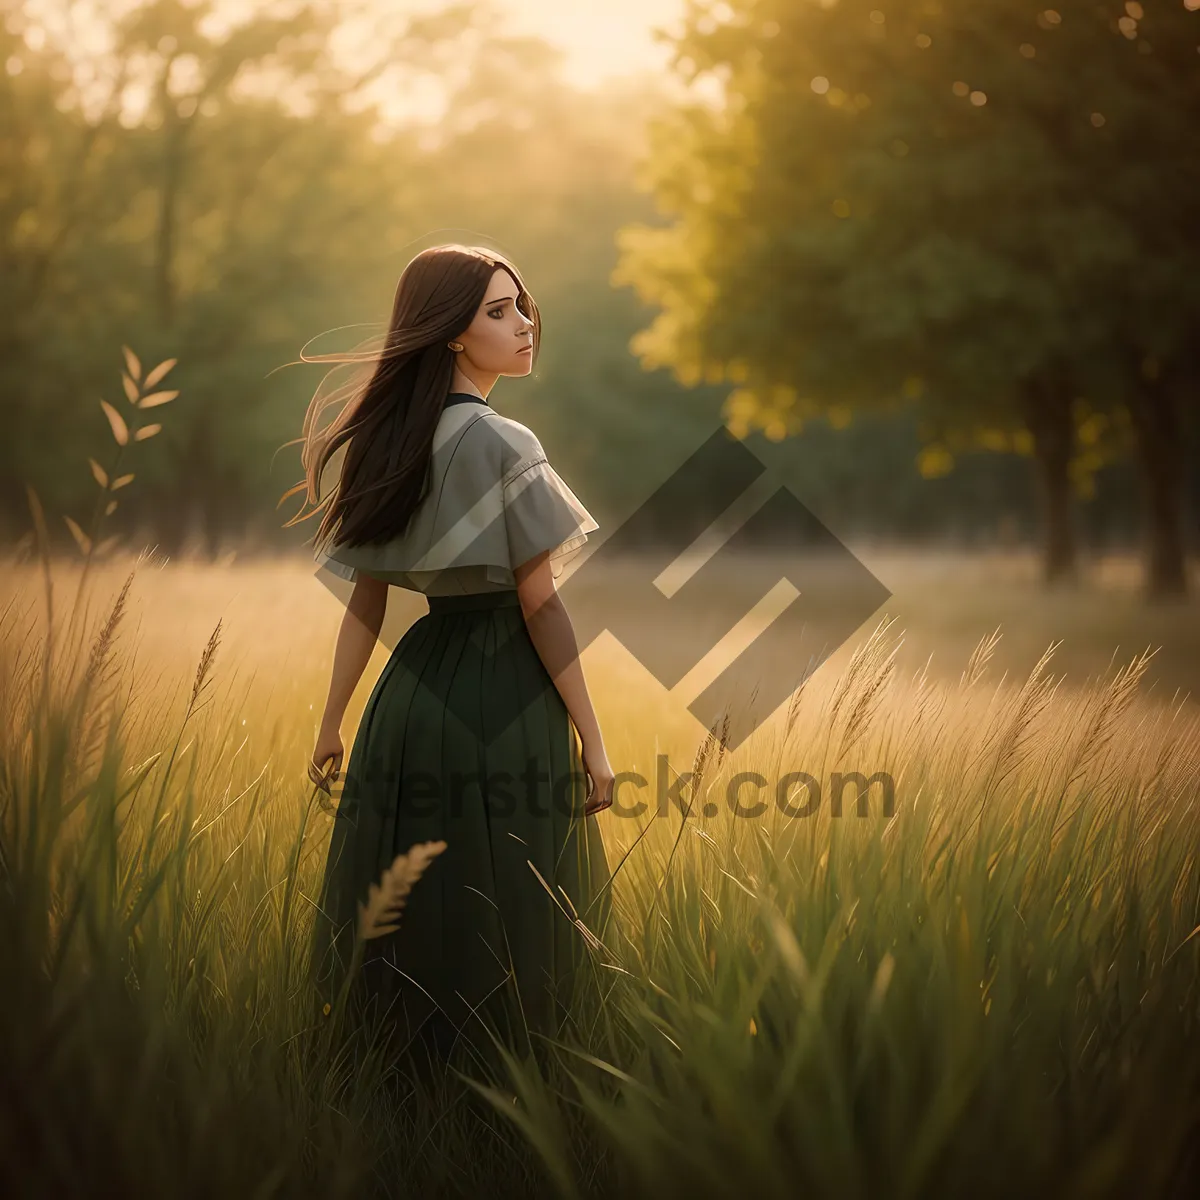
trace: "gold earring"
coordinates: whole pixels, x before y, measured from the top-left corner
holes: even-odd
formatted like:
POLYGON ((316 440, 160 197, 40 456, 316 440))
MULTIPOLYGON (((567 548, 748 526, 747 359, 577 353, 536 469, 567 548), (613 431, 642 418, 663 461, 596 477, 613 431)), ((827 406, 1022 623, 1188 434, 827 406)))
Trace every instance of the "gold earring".
POLYGON ((447 343, 449 348, 456 352, 461 352, 464 348, 460 343, 453 341, 447 343))

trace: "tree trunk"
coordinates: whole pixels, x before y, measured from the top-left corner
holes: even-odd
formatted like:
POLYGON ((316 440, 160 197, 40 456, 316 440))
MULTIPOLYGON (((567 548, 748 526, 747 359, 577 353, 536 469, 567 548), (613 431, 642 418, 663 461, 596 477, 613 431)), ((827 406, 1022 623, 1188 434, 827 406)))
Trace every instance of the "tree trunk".
POLYGON ((1163 379, 1153 360, 1147 360, 1126 403, 1134 431, 1137 461, 1141 476, 1146 527, 1145 560, 1145 591, 1153 598, 1184 595, 1187 591, 1187 557, 1183 526, 1183 432, 1178 403, 1168 381, 1163 379))
POLYGON ((1042 575, 1045 583, 1054 583, 1074 576, 1076 568, 1076 552, 1071 481, 1069 471, 1074 451, 1075 437, 1071 390, 1067 376, 1062 371, 1048 370, 1024 381, 1022 388, 1022 407, 1026 426, 1033 440, 1043 520, 1043 544, 1042 575))

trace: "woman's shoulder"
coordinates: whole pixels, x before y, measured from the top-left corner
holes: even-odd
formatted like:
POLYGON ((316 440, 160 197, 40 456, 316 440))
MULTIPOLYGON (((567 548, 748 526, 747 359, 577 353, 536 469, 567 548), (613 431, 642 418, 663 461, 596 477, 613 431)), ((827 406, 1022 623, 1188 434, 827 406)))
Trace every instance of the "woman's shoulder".
POLYGON ((471 441, 474 450, 485 453, 506 473, 514 468, 545 460, 545 452, 535 433, 524 424, 489 408, 465 430, 465 437, 471 441))

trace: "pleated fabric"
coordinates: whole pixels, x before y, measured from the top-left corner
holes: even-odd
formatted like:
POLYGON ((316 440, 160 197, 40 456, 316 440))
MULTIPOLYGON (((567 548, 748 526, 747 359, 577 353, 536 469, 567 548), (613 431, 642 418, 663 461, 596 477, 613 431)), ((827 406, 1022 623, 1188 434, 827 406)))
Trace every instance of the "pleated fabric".
POLYGON ((586 956, 586 935, 573 923, 575 917, 603 941, 611 920, 610 870, 596 816, 583 816, 587 784, 574 724, 528 634, 515 591, 429 598, 430 611, 407 629, 372 690, 353 743, 328 851, 313 947, 320 997, 333 1003, 351 960, 359 905, 396 856, 425 840, 447 842, 409 896, 398 931, 364 943, 365 958, 352 990, 356 1012, 384 1012, 403 1043, 431 1039, 441 1052, 462 1037, 486 1046, 485 1027, 518 1045, 532 1032, 559 1033, 586 956))

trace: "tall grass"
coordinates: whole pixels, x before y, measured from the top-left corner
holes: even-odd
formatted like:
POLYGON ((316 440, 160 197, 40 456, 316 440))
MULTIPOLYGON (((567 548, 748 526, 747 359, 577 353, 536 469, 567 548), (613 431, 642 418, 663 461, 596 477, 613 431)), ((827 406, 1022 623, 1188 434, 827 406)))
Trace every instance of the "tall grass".
POLYGON ((0 1193, 7 1195, 362 1195, 406 1183, 427 1191, 455 1158, 487 1172, 488 1153, 467 1155, 462 1123, 440 1125, 436 1091, 401 1102, 403 1079, 390 1079, 377 1028, 357 1039, 329 1036, 337 1021, 315 1019, 306 974, 315 860, 322 848, 314 834, 315 790, 295 787, 302 774, 280 761, 240 764, 242 716, 213 687, 221 656, 221 623, 213 630, 178 706, 166 688, 148 693, 133 656, 120 653, 129 597, 142 563, 135 563, 96 633, 85 641, 79 621, 55 622, 51 569, 45 561, 46 630, 34 635, 29 609, 11 601, 0 619, 0 1057, 4 1101, 0 1132, 0 1193), (432 1152, 403 1156, 398 1148, 423 1146, 432 1152))
MULTIPOLYGON (((369 1029, 344 1039, 313 1014, 304 961, 329 822, 303 777, 312 719, 286 692, 250 702, 255 678, 286 670, 270 641, 255 661, 223 662, 225 628, 215 628, 181 686, 138 662, 127 622, 135 593, 162 586, 136 561, 113 587, 105 612, 72 642, 50 612, 42 627, 29 614, 55 595, 50 569, 5 610, 0 628, 0 1088, 4 1089, 0 1183, 9 1195, 288 1195, 517 1194, 930 1196, 934 1195, 1185 1196, 1200 1180, 1195 1148, 1200 1127, 1200 731, 1194 705, 1153 701, 1140 692, 1147 656, 1074 689, 1055 674, 1052 649, 1023 682, 993 678, 994 639, 984 639, 956 681, 899 671, 897 626, 884 621, 834 679, 812 678, 785 712, 730 753, 719 725, 670 767, 692 771, 679 808, 605 820, 617 930, 590 956, 603 1003, 581 1006, 565 1035, 534 1059, 508 1054, 504 1071, 430 1079, 393 1060, 369 1029), (827 781, 850 771, 894 777, 895 813, 882 813, 878 786, 834 817, 827 781), (826 789, 810 817, 787 816, 773 801, 776 780, 805 770, 826 789), (769 780, 761 816, 734 816, 724 798, 732 779, 750 770, 769 780)), ((613 764, 655 778, 654 754, 687 747, 623 688, 613 764)))
POLYGON ((573 1092, 638 1194, 905 1196, 938 1195, 1185 1195, 1196 1185, 1200 1096, 1200 872, 1197 867, 1200 740, 1194 710, 1137 702, 1147 656, 1069 696, 1049 674, 1050 652, 1020 687, 985 687, 985 639, 957 686, 897 680, 887 623, 870 637, 823 696, 803 695, 780 736, 703 771, 696 805, 743 770, 781 770, 891 772, 898 783, 896 815, 823 807, 810 819, 785 818, 774 809, 756 819, 687 817, 666 853, 640 859, 624 896, 629 945, 615 958, 606 1021, 583 1038, 590 1059, 564 1046, 573 1092))

